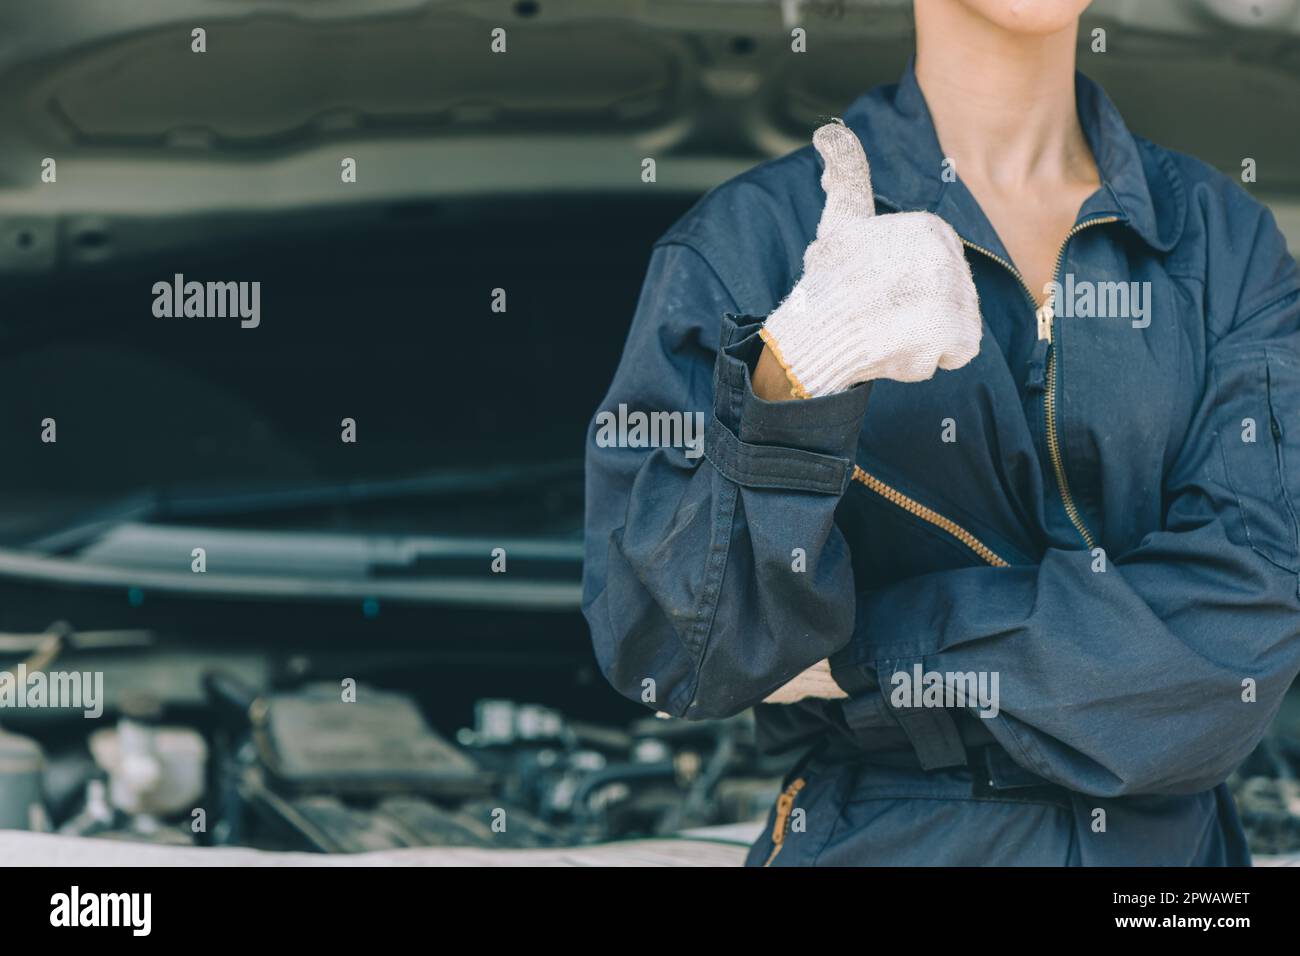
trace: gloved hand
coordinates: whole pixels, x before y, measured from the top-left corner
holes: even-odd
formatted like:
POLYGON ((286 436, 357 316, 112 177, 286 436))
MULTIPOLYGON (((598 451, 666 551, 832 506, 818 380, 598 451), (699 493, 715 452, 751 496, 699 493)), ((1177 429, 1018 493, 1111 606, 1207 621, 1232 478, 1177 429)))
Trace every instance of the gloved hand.
MULTIPOLYGON (((784 370, 796 399, 831 394, 880 377, 909 383, 930 378, 938 368, 959 369, 978 353, 982 330, 976 290, 959 240, 949 224, 931 213, 913 212, 876 217, 868 163, 857 135, 839 121, 819 127, 812 142, 825 163, 821 183, 827 199, 814 241, 805 250, 803 274, 790 294, 768 318, 760 335, 784 370)), ((765 698, 766 703, 790 704, 809 697, 837 700, 848 696, 832 678, 828 661, 823 659, 765 698)))
POLYGON ((875 216, 869 167, 859 138, 838 120, 818 128, 812 140, 825 165, 821 183, 827 198, 814 241, 805 250, 803 274, 785 300, 769 315, 760 334, 790 380, 794 397, 808 398, 841 392, 860 382, 883 378, 909 383, 929 379, 937 369, 959 369, 978 353, 982 330, 977 294, 958 236, 948 224, 932 213, 912 212, 875 216))

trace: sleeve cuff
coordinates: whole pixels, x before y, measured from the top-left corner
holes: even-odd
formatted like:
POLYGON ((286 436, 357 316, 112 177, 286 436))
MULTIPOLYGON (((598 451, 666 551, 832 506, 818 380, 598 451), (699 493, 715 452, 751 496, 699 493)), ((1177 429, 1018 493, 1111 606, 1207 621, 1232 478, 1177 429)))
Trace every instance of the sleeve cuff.
POLYGON ((723 335, 715 379, 715 416, 745 444, 786 447, 848 460, 851 470, 871 388, 870 381, 839 393, 797 401, 768 402, 755 395, 752 388, 752 374, 763 348, 761 336, 762 318, 728 315, 723 318, 723 335))

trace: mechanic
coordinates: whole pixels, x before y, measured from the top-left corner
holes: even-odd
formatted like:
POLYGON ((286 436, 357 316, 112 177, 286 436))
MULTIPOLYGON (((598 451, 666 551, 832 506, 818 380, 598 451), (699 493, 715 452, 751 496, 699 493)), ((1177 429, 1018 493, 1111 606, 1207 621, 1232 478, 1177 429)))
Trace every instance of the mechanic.
POLYGON ((1074 70, 1082 0, 916 0, 917 53, 897 85, 870 91, 814 134, 813 145, 754 169, 710 192, 656 244, 621 362, 602 408, 710 410, 702 459, 676 448, 588 447, 584 606, 603 673, 620 692, 680 718, 723 718, 756 705, 760 744, 801 754, 750 858, 750 864, 1247 865, 1246 841, 1225 781, 1264 735, 1300 665, 1300 279, 1271 213, 1225 175, 1131 134, 1102 90, 1074 70), (914 671, 998 677, 998 711, 889 700, 893 675, 914 671), (1143 322, 1056 315, 1051 289, 1085 283, 1149 283, 1143 322))

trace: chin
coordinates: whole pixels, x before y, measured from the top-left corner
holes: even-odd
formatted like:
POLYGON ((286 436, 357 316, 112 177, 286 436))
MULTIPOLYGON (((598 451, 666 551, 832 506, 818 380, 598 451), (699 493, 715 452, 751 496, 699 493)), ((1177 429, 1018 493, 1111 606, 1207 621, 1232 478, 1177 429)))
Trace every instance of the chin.
POLYGON ((956 0, 960 4, 981 17, 1012 33, 1027 35, 1045 35, 1058 32, 1071 26, 1088 6, 1091 0, 956 0))

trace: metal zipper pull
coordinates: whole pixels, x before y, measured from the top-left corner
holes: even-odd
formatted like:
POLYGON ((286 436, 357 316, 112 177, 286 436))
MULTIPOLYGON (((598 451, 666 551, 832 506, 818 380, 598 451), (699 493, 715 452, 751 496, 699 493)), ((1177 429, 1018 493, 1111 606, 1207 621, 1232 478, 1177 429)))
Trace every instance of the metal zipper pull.
POLYGON ((779 795, 776 806, 775 822, 771 839, 774 845, 771 853, 763 865, 769 867, 782 848, 786 833, 786 827, 797 795, 803 788, 806 782, 804 778, 797 778, 779 795))
POLYGON ((1052 324, 1054 317, 1054 303, 1050 293, 1045 302, 1036 310, 1037 328, 1037 338, 1050 344, 1052 340, 1052 324))

